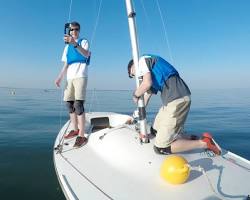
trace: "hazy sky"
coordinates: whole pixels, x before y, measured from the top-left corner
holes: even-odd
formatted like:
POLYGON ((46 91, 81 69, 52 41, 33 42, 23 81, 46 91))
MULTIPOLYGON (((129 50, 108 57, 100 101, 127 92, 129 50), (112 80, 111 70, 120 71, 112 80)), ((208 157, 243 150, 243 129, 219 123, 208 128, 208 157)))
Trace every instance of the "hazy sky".
MULTIPOLYGON (((161 19, 156 0, 134 0, 134 4, 137 15, 136 20, 140 51, 141 55, 145 53, 158 54, 172 62, 182 77, 192 89, 213 88, 250 88, 250 13, 250 0, 158 0, 167 31, 169 46, 167 44, 161 19)), ((63 37, 64 24, 68 21, 69 15, 70 0, 0 0, 0 14, 1 34, 0 41, 1 47, 0 86, 38 88, 55 88, 54 80, 62 67, 61 57, 64 46, 63 37)), ((132 55, 126 12, 125 0, 103 0, 99 23, 91 47, 92 55, 91 64, 89 68, 89 89, 134 89, 135 81, 128 79, 126 67, 128 62, 132 55)), ((96 21, 100 0, 73 0, 71 16, 71 20, 79 21, 82 25, 81 36, 91 39, 96 21)))

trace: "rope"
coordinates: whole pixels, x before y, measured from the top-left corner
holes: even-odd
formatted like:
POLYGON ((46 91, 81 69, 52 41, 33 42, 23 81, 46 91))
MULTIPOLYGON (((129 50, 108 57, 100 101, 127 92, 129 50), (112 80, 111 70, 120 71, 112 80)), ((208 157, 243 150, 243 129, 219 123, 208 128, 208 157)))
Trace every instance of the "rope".
POLYGON ((196 170, 202 172, 202 173, 205 177, 207 181, 209 186, 210 186, 210 188, 216 197, 218 197, 219 200, 226 200, 218 194, 216 192, 209 178, 204 169, 205 168, 203 168, 200 166, 191 166, 187 164, 188 167, 192 170, 196 170))
POLYGON ((174 61, 172 55, 170 46, 168 36, 166 27, 163 17, 162 13, 158 0, 156 0, 157 7, 161 18, 162 25, 164 30, 164 34, 168 49, 171 63, 174 64, 174 61))

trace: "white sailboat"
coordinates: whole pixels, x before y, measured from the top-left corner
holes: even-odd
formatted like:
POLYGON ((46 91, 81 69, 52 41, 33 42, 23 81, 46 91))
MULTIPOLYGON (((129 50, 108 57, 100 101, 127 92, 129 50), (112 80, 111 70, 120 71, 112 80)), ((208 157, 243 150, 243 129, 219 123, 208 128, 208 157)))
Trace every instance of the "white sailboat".
MULTIPOLYGON (((174 200, 188 199, 197 200, 235 199, 234 200, 250 199, 250 161, 223 149, 221 156, 215 156, 209 152, 198 150, 178 154, 186 159, 190 173, 185 183, 176 185, 170 183, 161 177, 160 173, 164 162, 171 156, 156 155, 153 150, 154 137, 149 134, 150 142, 142 141, 138 131, 138 125, 127 123, 130 116, 116 113, 96 112, 86 113, 86 133, 89 139, 87 144, 80 148, 73 148, 75 138, 64 141, 64 136, 72 129, 70 121, 65 124, 60 131, 55 141, 53 154, 54 158, 54 163, 58 179, 66 198, 70 200, 78 199, 97 200, 106 200, 110 199, 119 200, 150 200, 154 199, 161 200, 169 199, 174 200)), ((126 0, 127 9, 133 53, 135 64, 138 68, 138 54, 136 38, 136 33, 134 21, 135 14, 130 0, 126 0)), ((143 113, 144 105, 143 99, 140 99, 139 106, 141 113, 139 124, 139 132, 145 135, 150 131, 143 113)), ((137 79, 137 87, 139 82, 137 79)))

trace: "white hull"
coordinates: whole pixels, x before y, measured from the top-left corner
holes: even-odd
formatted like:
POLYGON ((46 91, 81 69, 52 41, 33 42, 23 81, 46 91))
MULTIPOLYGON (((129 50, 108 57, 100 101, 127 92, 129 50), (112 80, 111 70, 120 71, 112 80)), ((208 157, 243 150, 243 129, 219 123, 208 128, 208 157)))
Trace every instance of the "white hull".
MULTIPOLYGON (((140 144, 138 134, 135 130, 133 125, 123 125, 129 116, 112 113, 86 113, 86 130, 91 131, 90 119, 98 117, 109 117, 110 125, 115 128, 106 128, 90 134, 87 145, 77 149, 73 148, 75 138, 63 141, 64 145, 60 154, 57 149, 54 152, 54 163, 58 178, 64 193, 67 199, 96 200, 114 199, 117 200, 173 200, 190 199, 194 200, 207 199, 234 199, 232 200, 245 199, 250 193, 250 162, 230 152, 223 150, 222 156, 211 157, 210 154, 203 151, 195 151, 179 154, 183 156, 192 167, 199 166, 205 169, 207 175, 212 186, 212 188, 204 175, 198 171, 192 170, 186 183, 179 185, 172 185, 163 180, 160 176, 160 168, 162 163, 166 156, 155 154, 153 150, 154 139, 148 144, 140 144), (214 187, 215 194, 212 189, 214 187)), ((64 133, 70 130, 70 125, 68 121, 61 130, 58 135, 55 142, 55 147, 58 145, 64 133)))

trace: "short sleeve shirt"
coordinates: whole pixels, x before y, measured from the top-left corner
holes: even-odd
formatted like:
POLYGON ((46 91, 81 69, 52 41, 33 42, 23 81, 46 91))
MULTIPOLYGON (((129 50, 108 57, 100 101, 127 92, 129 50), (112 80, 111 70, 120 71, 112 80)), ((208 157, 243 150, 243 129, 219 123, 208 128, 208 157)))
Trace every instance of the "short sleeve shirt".
MULTIPOLYGON (((67 80, 76 78, 87 77, 88 75, 88 65, 87 67, 86 63, 73 63, 68 66, 67 75, 67 80)), ((67 62, 67 57, 68 45, 66 45, 63 52, 62 59, 60 59, 64 62, 67 62)), ((89 45, 87 40, 85 39, 84 38, 81 42, 81 47, 87 50, 89 49, 89 45)))
POLYGON ((145 61, 146 56, 142 56, 139 60, 139 70, 137 74, 138 77, 144 76, 145 74, 150 72, 148 65, 147 67, 146 59, 145 61))
MULTIPOLYGON (((184 81, 178 76, 172 76, 167 80, 165 81, 165 85, 161 94, 162 103, 165 105, 174 100, 182 97, 191 95, 191 93, 188 87, 184 81)), ((139 70, 138 77, 142 76, 149 72, 152 67, 154 62, 151 58, 150 56, 142 56, 139 60, 139 70)))

